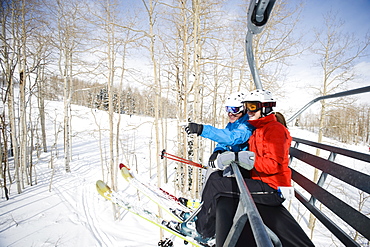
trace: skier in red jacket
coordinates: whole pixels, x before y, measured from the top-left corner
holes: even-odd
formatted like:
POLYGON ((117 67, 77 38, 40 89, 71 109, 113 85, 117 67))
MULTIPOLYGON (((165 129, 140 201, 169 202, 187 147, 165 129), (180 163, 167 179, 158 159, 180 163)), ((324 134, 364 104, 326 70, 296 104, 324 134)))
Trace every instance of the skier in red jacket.
POLYGON ((272 109, 276 104, 269 91, 260 90, 252 91, 245 102, 248 116, 249 114, 249 123, 253 125, 256 129, 249 140, 249 151, 255 152, 255 162, 254 169, 251 170, 251 179, 260 180, 267 184, 274 189, 278 189, 279 186, 291 186, 291 171, 288 166, 289 162, 288 154, 292 139, 289 132, 286 127, 277 121, 275 114, 272 114, 272 109))

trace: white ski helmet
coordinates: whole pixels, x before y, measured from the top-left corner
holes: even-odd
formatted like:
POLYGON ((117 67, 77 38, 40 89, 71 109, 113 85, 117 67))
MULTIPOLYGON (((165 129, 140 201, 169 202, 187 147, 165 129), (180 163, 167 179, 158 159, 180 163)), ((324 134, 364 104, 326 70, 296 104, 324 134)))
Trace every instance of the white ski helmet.
POLYGON ((227 99, 225 102, 224 106, 239 107, 243 106, 243 101, 245 101, 245 94, 241 92, 235 92, 237 93, 232 93, 227 99))
POLYGON ((266 90, 260 89, 259 89, 252 91, 246 95, 244 102, 247 111, 249 111, 254 112, 260 110, 262 111, 262 115, 266 116, 273 112, 273 108, 271 108, 276 106, 276 102, 273 98, 271 92, 266 90))
POLYGON ((268 102, 276 102, 273 98, 271 92, 263 89, 258 89, 250 92, 246 96, 244 102, 248 101, 261 102, 261 103, 268 102))

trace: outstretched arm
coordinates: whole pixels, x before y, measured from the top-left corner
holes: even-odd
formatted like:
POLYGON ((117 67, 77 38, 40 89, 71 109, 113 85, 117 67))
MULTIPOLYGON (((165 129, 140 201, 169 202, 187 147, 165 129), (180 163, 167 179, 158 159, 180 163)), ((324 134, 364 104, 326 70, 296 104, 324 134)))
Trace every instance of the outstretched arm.
POLYGON ((209 125, 204 125, 203 127, 203 131, 201 135, 201 136, 209 139, 216 142, 221 145, 227 146, 231 146, 244 143, 247 141, 252 134, 252 127, 249 125, 240 124, 237 128, 232 130, 226 129, 219 129, 209 125))

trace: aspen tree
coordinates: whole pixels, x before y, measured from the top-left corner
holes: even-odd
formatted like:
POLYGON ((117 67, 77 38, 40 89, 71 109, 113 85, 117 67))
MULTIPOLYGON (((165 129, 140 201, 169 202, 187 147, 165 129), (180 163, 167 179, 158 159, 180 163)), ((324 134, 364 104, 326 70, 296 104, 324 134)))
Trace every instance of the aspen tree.
POLYGON ((74 66, 76 62, 77 51, 81 38, 83 34, 82 29, 82 25, 80 17, 81 7, 78 2, 72 0, 64 1, 56 0, 55 13, 53 8, 51 15, 56 17, 56 27, 55 31, 55 36, 53 43, 58 52, 58 67, 63 83, 63 106, 64 118, 63 122, 64 140, 64 160, 66 172, 71 172, 70 164, 72 157, 72 130, 71 121, 72 117, 71 112, 71 105, 73 90, 73 81, 76 71, 74 66))

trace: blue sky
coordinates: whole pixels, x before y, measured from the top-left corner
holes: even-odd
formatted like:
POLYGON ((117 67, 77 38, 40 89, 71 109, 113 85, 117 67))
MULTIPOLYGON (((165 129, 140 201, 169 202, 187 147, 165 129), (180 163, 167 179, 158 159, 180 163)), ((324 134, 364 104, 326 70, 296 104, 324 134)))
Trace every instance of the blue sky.
POLYGON ((370 0, 307 0, 304 9, 303 8, 302 24, 306 25, 309 27, 318 27, 322 24, 321 21, 324 14, 331 10, 334 12, 337 12, 339 18, 340 18, 345 22, 344 26, 348 32, 355 32, 360 36, 364 36, 366 32, 370 32, 370 0))
MULTIPOLYGON (((308 39, 316 37, 314 33, 310 33, 314 28, 319 29, 323 26, 323 16, 329 11, 336 13, 338 18, 345 22, 343 26, 345 32, 352 33, 360 40, 365 40, 366 33, 370 35, 370 0, 354 0, 350 1, 346 0, 307 0, 302 11, 301 22, 297 28, 304 32, 307 30, 305 37, 308 39)), ((319 73, 316 74, 314 68, 312 68, 312 60, 306 59, 303 57, 299 65, 291 67, 292 72, 296 75, 295 79, 300 81, 291 81, 292 85, 302 85, 299 91, 295 90, 291 88, 291 101, 289 104, 294 104, 291 102, 299 102, 298 107, 299 108, 315 97, 314 95, 300 92, 305 84, 308 84, 315 80, 319 79, 319 73)), ((353 89, 370 85, 370 56, 357 60, 356 70, 358 73, 356 80, 349 83, 348 89, 353 89)), ((365 102, 370 104, 370 93, 358 95, 361 102, 365 102)), ((370 53, 370 48, 368 48, 366 52, 370 53)))

